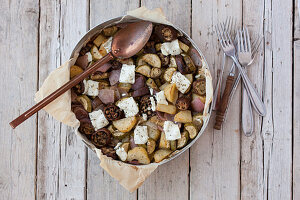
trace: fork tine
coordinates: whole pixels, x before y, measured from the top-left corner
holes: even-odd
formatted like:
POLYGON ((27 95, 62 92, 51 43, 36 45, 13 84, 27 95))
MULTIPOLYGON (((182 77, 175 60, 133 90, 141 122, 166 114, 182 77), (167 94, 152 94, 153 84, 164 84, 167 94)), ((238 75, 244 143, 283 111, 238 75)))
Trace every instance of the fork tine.
POLYGON ((239 31, 238 30, 236 36, 237 42, 237 46, 236 44, 237 48, 237 51, 240 52, 241 51, 240 46, 240 42, 241 40, 239 35, 239 31))
POLYGON ((247 39, 247 41, 248 50, 251 54, 251 46, 249 34, 247 27, 245 27, 247 39))
POLYGON ((244 52, 243 38, 242 31, 240 27, 239 31, 240 39, 240 51, 243 52, 244 52))
POLYGON ((221 34, 219 29, 219 25, 217 24, 215 27, 218 38, 220 43, 222 47, 223 48, 224 48, 222 36, 221 38, 221 34))
POLYGON ((242 31, 243 37, 244 51, 246 52, 250 51, 249 50, 247 43, 247 40, 245 30, 245 28, 244 25, 242 31))
POLYGON ((253 46, 252 56, 254 57, 258 51, 259 48, 263 39, 263 37, 259 37, 258 35, 258 43, 257 41, 256 46, 253 46))

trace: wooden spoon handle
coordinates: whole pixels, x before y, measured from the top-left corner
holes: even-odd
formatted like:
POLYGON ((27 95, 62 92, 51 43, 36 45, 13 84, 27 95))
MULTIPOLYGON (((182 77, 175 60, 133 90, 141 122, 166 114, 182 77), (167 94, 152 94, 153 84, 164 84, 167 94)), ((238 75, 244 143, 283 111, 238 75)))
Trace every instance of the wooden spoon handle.
POLYGON ((230 93, 233 85, 234 80, 234 76, 229 75, 227 78, 225 88, 219 106, 216 117, 216 121, 214 127, 215 129, 220 130, 223 122, 225 118, 226 117, 224 117, 229 100, 230 93))
POLYGON ((75 77, 65 84, 38 103, 28 110, 21 115, 20 116, 9 123, 13 129, 14 128, 15 128, 31 116, 43 108, 54 100, 77 84, 89 75, 93 73, 102 65, 113 59, 113 55, 110 53, 105 56, 96 62, 82 73, 79 75, 75 77))

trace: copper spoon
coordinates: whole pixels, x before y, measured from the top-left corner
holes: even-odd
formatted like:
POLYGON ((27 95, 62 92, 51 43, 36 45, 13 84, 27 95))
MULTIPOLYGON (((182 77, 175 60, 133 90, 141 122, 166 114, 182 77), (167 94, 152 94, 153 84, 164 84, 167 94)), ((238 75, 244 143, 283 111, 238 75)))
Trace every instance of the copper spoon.
POLYGON ((111 60, 115 57, 120 58, 128 58, 136 54, 142 49, 149 39, 151 35, 153 26, 151 22, 143 21, 132 23, 117 32, 113 38, 111 47, 112 51, 102 58, 96 62, 82 73, 71 80, 65 84, 48 96, 31 108, 10 123, 11 127, 15 128, 31 116, 43 108, 54 100, 77 84, 89 75, 96 71, 100 67, 104 64, 111 60))

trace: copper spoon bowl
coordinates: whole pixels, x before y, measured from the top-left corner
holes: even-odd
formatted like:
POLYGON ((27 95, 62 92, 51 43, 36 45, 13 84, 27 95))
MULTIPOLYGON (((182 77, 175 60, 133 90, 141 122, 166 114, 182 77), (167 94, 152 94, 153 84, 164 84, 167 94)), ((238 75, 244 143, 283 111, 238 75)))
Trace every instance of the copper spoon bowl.
POLYGON ((112 51, 102 58, 96 62, 82 73, 71 80, 65 84, 48 96, 11 122, 9 123, 13 129, 15 128, 27 119, 50 103, 58 97, 76 85, 85 78, 89 75, 93 73, 100 67, 111 60, 115 57, 120 58, 128 58, 136 54, 142 49, 149 39, 151 35, 153 27, 152 23, 147 21, 141 21, 139 22, 132 23, 127 26, 116 33, 112 41, 112 51))

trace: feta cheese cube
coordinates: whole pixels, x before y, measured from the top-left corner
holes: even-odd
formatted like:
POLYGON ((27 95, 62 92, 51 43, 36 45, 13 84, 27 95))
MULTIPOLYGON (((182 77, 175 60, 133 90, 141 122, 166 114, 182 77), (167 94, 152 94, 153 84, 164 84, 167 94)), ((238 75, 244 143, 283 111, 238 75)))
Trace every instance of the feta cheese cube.
POLYGON ((102 44, 107 53, 111 52, 112 38, 111 36, 107 41, 102 44))
POLYGON ((171 121, 165 121, 164 124, 163 129, 165 133, 166 140, 176 140, 181 138, 181 135, 180 130, 177 124, 176 124, 171 121))
POLYGON ((124 111, 126 117, 131 117, 137 115, 139 111, 138 106, 133 97, 128 97, 130 98, 125 98, 120 100, 116 105, 122 110, 124 111))
POLYGON ((149 87, 150 94, 153 95, 153 88, 149 87))
POLYGON ((84 88, 84 90, 83 94, 86 94, 90 96, 97 96, 99 93, 99 82, 91 80, 85 81, 87 80, 83 80, 85 90, 84 88))
POLYGON ((116 153, 120 159, 120 160, 125 161, 126 161, 128 153, 127 155, 127 152, 123 149, 125 148, 121 147, 117 149, 116 148, 116 153))
POLYGON ((153 97, 150 97, 151 105, 151 110, 154 111, 156 110, 156 106, 155 101, 153 97))
POLYGON ((122 66, 120 75, 119 80, 120 83, 129 83, 134 84, 135 80, 135 65, 131 65, 123 64, 122 66))
POLYGON ((158 104, 163 104, 168 105, 168 103, 165 96, 163 89, 162 91, 161 91, 157 93, 156 94, 156 99, 158 104))
POLYGON ((120 141, 115 147, 114 149, 116 150, 116 154, 119 156, 120 160, 125 161, 126 161, 128 153, 127 155, 127 153, 123 147, 121 147, 122 143, 120 141))
POLYGON ((90 52, 88 52, 86 53, 88 62, 91 62, 92 60, 92 56, 90 52))
POLYGON ((179 72, 174 72, 171 79, 171 83, 175 83, 177 88, 181 93, 185 93, 191 84, 191 82, 183 75, 179 72))
POLYGON ((142 115, 143 120, 146 121, 147 121, 147 116, 144 112, 142 115))
POLYGON ((181 51, 178 40, 177 39, 170 42, 166 42, 161 45, 161 50, 162 54, 166 56, 169 55, 178 55, 182 52, 181 51))
POLYGON ((90 113, 89 112, 89 116, 91 120, 91 122, 96 131, 108 125, 109 123, 109 122, 105 117, 104 112, 103 114, 102 110, 96 110, 98 111, 94 111, 90 113))
POLYGON ((145 144, 148 140, 149 136, 148 138, 148 133, 147 126, 136 126, 135 130, 134 131, 134 140, 135 144, 145 144))

